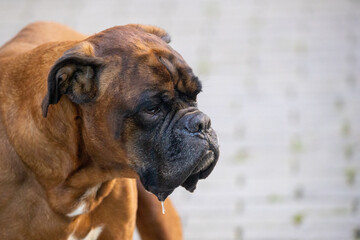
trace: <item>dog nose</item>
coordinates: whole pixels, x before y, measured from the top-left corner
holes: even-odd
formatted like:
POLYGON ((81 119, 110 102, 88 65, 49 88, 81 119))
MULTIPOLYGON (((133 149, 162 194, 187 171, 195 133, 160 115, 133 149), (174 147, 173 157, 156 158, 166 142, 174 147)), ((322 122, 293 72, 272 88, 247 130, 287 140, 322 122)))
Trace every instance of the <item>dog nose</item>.
POLYGON ((209 117, 205 114, 201 112, 200 113, 194 114, 192 114, 192 118, 191 116, 186 123, 186 129, 190 132, 192 133, 205 132, 211 127, 211 121, 209 117))

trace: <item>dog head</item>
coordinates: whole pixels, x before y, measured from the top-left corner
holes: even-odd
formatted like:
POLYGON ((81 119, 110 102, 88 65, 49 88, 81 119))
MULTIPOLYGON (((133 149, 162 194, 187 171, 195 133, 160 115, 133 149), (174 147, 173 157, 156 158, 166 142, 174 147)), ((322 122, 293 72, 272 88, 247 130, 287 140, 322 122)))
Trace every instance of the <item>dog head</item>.
POLYGON ((43 116, 48 114, 49 105, 58 103, 64 94, 79 108, 79 117, 82 121, 82 135, 84 147, 92 160, 104 168, 115 168, 128 167, 139 175, 142 183, 147 190, 155 194, 160 200, 164 200, 175 188, 181 185, 190 191, 194 191, 198 180, 207 177, 213 169, 218 159, 219 152, 216 134, 212 128, 210 118, 197 108, 197 96, 201 89, 201 83, 180 55, 169 46, 170 37, 163 29, 142 25, 127 25, 112 28, 90 37, 68 50, 55 63, 51 69, 48 78, 48 92, 43 101, 43 116))

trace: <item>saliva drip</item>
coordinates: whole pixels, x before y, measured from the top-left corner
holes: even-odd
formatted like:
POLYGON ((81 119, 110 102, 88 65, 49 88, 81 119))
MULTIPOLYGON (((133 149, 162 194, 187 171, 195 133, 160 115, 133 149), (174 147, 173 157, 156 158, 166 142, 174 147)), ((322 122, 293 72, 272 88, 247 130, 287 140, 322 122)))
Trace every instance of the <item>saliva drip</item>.
POLYGON ((165 214, 165 210, 164 201, 161 201, 162 210, 162 214, 165 214))

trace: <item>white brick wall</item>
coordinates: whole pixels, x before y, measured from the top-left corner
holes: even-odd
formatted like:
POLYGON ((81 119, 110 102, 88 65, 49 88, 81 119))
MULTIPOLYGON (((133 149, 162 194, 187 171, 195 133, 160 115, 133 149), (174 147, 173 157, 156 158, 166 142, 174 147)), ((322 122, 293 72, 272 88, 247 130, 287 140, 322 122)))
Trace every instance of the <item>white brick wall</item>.
POLYGON ((173 40, 172 46, 182 54, 203 81, 204 91, 199 99, 201 108, 211 116, 221 142, 221 159, 213 174, 205 181, 200 182, 195 193, 191 194, 179 188, 172 196, 183 219, 185 239, 282 240, 351 240, 360 239, 360 11, 360 0, 275 0, 271 1, 259 0, 213 0, 209 1, 171 0, 148 1, 144 0, 76 1, 17 0, 19 1, 0 1, 0 43, 4 43, 22 27, 33 20, 53 20, 65 23, 80 31, 90 34, 114 25, 130 23, 141 23, 154 24, 165 28, 171 33, 173 40))

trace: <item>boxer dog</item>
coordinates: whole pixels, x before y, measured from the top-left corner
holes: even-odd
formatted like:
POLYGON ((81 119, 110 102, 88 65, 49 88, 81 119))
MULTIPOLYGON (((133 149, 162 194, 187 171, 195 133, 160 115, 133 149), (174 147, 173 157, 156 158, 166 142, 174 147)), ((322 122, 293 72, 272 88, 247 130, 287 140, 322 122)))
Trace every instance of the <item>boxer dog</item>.
POLYGON ((180 185, 193 192, 198 180, 206 178, 215 167, 219 154, 216 134, 211 126, 209 117, 198 109, 196 98, 201 89, 201 83, 180 55, 169 46, 170 36, 163 30, 154 26, 136 25, 117 26, 88 37, 57 23, 39 22, 28 25, 0 49, 0 155, 0 239, 21 239, 34 240, 65 239, 69 240, 82 239, 131 239, 136 224, 142 239, 181 239, 181 227, 179 218, 170 201, 165 201, 166 214, 162 216, 158 200, 163 201, 180 185))

